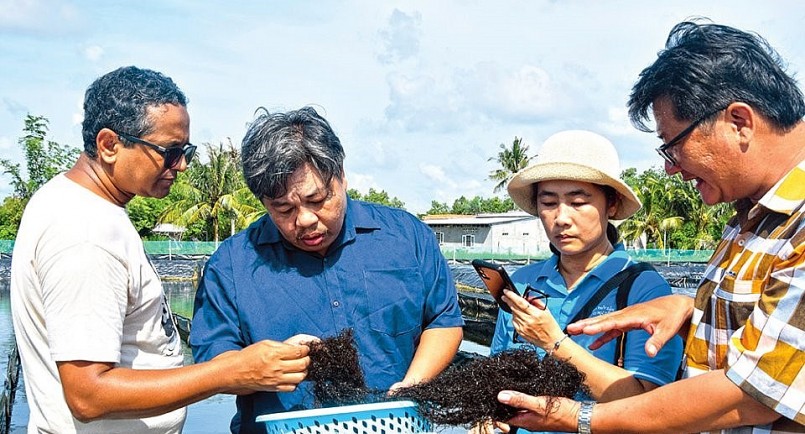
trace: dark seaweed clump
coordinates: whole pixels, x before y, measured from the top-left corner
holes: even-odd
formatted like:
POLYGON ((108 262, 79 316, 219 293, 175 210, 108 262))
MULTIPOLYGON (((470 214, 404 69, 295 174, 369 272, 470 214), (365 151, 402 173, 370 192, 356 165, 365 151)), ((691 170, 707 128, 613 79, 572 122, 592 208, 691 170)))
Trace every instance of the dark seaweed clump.
POLYGON ((313 391, 317 407, 328 407, 364 403, 377 400, 377 392, 370 391, 366 386, 365 379, 359 364, 358 354, 352 329, 345 329, 339 335, 308 344, 310 348, 309 356, 311 360, 308 370, 307 380, 314 382, 313 391))
POLYGON ((551 357, 539 358, 533 348, 521 348, 506 351, 490 357, 477 356, 452 365, 431 381, 399 389, 391 396, 387 396, 385 391, 373 390, 366 387, 364 376, 359 364, 358 354, 352 330, 345 330, 336 336, 309 344, 311 363, 308 369, 308 380, 314 382, 313 390, 317 407, 328 407, 373 402, 408 399, 418 403, 420 414, 435 425, 449 425, 469 427, 490 421, 506 421, 515 415, 518 410, 498 402, 497 395, 501 390, 514 390, 536 396, 573 397, 580 392, 587 392, 583 375, 570 363, 551 357))
POLYGON ((461 365, 453 365, 431 381, 398 390, 394 398, 408 398, 418 403, 420 414, 435 425, 458 425, 468 427, 493 420, 506 421, 515 415, 519 410, 497 401, 497 394, 503 390, 513 390, 536 396, 567 397, 572 398, 579 392, 588 392, 584 383, 584 375, 569 363, 552 357, 539 358, 533 349, 522 348, 503 352, 493 356, 476 358, 461 365))

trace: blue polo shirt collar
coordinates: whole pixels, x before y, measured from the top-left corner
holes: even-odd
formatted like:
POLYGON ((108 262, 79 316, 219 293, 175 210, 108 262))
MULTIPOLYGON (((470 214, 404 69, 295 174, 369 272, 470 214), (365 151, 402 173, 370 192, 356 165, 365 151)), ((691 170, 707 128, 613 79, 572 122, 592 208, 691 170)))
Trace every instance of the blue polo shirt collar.
MULTIPOLYGON (((621 242, 614 246, 614 250, 603 263, 593 269, 585 278, 585 280, 593 278, 603 282, 613 274, 612 268, 622 269, 630 260, 630 258, 621 242)), ((566 296, 568 293, 564 280, 558 269, 559 263, 559 255, 553 255, 544 261, 542 266, 534 278, 534 283, 539 284, 539 282, 550 282, 549 287, 566 296)))

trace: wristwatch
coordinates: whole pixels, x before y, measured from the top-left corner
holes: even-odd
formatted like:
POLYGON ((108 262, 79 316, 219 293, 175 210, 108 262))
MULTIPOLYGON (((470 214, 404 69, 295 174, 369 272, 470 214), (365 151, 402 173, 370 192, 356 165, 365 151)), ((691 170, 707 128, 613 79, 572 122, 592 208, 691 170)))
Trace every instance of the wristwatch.
POLYGON ((595 402, 591 401, 582 401, 580 404, 580 408, 578 414, 578 423, 577 432, 580 434, 592 434, 591 429, 591 420, 593 409, 595 402))

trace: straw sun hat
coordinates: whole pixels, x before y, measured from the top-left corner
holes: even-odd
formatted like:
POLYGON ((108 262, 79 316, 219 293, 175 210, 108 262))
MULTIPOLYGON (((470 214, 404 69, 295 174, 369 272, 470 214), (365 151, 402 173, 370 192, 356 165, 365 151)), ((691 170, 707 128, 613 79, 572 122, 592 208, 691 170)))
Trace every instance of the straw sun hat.
POLYGON ((538 215, 534 184, 547 180, 570 180, 610 186, 618 192, 620 199, 615 215, 611 218, 615 220, 626 219, 640 209, 641 203, 632 189, 619 178, 620 166, 618 154, 613 144, 607 139, 593 132, 581 130, 569 130, 554 134, 544 142, 537 156, 535 163, 518 172, 508 184, 508 192, 513 201, 523 210, 533 215, 538 215))

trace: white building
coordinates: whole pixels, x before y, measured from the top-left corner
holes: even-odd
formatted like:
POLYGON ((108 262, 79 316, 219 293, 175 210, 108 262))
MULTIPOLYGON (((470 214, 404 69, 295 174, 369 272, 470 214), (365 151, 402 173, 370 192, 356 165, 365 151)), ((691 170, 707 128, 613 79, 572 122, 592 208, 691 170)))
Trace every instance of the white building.
POLYGON ((513 254, 518 255, 543 255, 549 252, 549 243, 540 219, 522 211, 512 211, 507 213, 491 214, 481 214, 473 216, 461 215, 425 215, 421 219, 433 229, 443 251, 449 251, 460 250, 469 252, 513 254))

